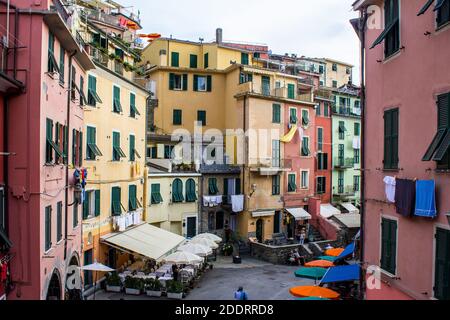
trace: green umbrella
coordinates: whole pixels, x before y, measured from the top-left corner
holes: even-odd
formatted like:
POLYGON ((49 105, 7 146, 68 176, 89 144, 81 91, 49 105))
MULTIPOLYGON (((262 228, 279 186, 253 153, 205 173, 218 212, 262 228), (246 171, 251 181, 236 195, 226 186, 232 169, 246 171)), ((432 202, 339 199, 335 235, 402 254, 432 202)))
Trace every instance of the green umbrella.
POLYGON ((328 256, 320 256, 322 257, 318 257, 317 260, 324 260, 332 262, 335 262, 336 261, 336 257, 328 256))
POLYGON ((310 301, 315 300, 319 301, 324 300, 328 300, 330 299, 315 297, 308 297, 304 298, 299 298, 295 300, 305 300, 305 301, 309 300, 310 301))
POLYGON ((302 278, 306 278, 315 280, 319 280, 323 278, 327 271, 327 269, 323 268, 301 268, 295 272, 296 277, 302 278))

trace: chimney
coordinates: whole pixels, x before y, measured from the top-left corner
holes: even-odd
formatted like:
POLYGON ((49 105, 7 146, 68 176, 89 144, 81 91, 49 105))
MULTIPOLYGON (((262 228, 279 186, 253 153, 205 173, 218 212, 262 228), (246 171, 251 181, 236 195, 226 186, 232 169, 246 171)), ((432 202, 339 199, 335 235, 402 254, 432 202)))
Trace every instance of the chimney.
POLYGON ((216 42, 217 44, 221 44, 223 41, 223 30, 221 28, 217 28, 216 31, 216 42))

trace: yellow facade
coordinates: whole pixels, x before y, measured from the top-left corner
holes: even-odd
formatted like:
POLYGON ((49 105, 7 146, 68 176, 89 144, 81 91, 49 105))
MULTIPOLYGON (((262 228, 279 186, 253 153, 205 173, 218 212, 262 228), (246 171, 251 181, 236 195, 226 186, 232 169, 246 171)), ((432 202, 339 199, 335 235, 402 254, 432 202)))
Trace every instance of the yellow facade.
POLYGON ((337 88, 338 88, 349 83, 352 78, 352 72, 353 66, 349 64, 335 60, 325 59, 326 65, 326 87, 333 87, 334 80, 337 88), (333 70, 333 65, 335 65, 335 70, 333 70))

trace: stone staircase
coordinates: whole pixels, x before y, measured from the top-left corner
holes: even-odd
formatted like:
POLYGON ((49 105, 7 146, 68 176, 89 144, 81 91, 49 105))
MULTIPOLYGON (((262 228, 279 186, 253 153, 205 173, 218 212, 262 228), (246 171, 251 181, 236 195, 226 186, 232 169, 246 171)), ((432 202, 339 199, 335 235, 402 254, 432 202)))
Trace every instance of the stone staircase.
POLYGON ((314 238, 314 242, 320 242, 325 240, 322 236, 318 230, 311 226, 310 227, 310 234, 312 234, 314 238))

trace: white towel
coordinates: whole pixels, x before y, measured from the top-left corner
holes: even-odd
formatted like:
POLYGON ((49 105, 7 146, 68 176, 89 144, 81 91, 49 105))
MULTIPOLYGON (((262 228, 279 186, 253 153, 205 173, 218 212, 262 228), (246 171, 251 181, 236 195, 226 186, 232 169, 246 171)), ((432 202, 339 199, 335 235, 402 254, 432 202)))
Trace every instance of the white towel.
POLYGON ((359 137, 354 137, 353 140, 353 149, 358 150, 360 149, 361 145, 361 138, 359 137))
POLYGON ((233 195, 231 196, 232 206, 232 211, 236 213, 241 212, 243 211, 244 207, 244 195, 233 195))
POLYGON ((386 176, 383 181, 384 181, 385 185, 385 193, 387 198, 389 202, 394 203, 395 203, 396 185, 396 180, 394 177, 386 176))

